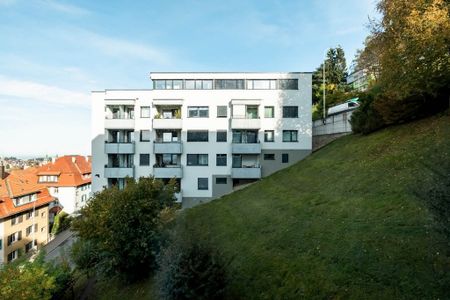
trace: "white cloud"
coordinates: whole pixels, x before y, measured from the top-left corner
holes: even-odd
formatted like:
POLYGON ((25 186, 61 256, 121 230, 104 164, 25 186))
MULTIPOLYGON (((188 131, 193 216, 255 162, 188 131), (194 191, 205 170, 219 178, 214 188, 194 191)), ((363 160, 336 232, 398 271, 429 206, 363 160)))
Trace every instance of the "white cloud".
POLYGON ((62 3, 61 1, 47 0, 43 0, 39 2, 51 9, 62 12, 75 15, 85 15, 90 13, 91 12, 87 10, 78 6, 73 5, 68 3, 62 3))
POLYGON ((31 81, 17 80, 0 75, 0 95, 19 98, 56 104, 83 107, 89 107, 89 95, 84 93, 69 90, 55 86, 47 85, 31 81))

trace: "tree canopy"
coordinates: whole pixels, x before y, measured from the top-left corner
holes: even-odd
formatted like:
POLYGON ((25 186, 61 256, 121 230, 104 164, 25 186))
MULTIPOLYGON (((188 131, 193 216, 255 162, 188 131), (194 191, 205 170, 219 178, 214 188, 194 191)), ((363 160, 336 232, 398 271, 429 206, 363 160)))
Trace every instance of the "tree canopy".
POLYGON ((161 213, 164 208, 171 207, 174 203, 174 194, 177 189, 176 183, 173 179, 167 184, 150 177, 151 178, 140 178, 139 181, 128 180, 125 188, 121 190, 115 187, 105 190, 95 195, 89 203, 81 212, 82 216, 74 221, 73 228, 78 235, 80 244, 74 248, 74 260, 81 269, 90 269, 102 275, 118 274, 122 279, 133 280, 145 277, 155 266, 155 258, 159 242, 161 222, 161 213), (90 259, 85 259, 87 254, 90 259))

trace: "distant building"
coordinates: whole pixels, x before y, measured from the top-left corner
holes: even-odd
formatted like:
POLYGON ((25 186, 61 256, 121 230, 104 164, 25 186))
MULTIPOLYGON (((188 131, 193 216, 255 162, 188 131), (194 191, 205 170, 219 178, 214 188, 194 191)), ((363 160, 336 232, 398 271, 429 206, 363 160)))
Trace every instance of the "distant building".
POLYGON ((24 170, 16 170, 6 173, 3 166, 0 166, 0 264, 12 261, 18 258, 20 254, 27 253, 31 250, 38 248, 48 242, 49 236, 49 223, 53 209, 57 207, 58 203, 56 198, 51 196, 47 188, 37 183, 36 170, 31 168, 24 170))
POLYGON ((367 90, 371 81, 372 79, 373 81, 373 76, 369 74, 366 70, 358 70, 348 75, 347 79, 347 83, 350 87, 353 90, 357 91, 362 92, 367 90))
POLYGON ((58 198, 59 203, 62 205, 64 211, 69 214, 79 211, 82 207, 86 205, 91 193, 91 158, 77 155, 69 155, 56 158, 51 162, 37 168, 36 174, 38 183, 42 186, 47 187, 51 195, 58 198))
POLYGON ((92 93, 92 116, 93 192, 115 185, 123 189, 126 177, 137 178, 150 175, 165 181, 175 177, 179 181, 181 192, 175 196, 187 207, 216 198, 231 192, 240 185, 253 182, 291 165, 306 157, 311 151, 311 74, 301 72, 279 73, 238 73, 212 72, 184 73, 159 72, 151 74, 153 90, 106 90, 92 93))

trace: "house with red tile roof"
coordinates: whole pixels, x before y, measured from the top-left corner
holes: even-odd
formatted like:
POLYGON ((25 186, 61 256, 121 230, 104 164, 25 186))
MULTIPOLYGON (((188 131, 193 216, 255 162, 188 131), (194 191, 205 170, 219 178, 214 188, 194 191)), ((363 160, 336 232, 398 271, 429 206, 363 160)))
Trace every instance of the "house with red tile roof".
POLYGON ((51 211, 58 208, 58 200, 50 194, 47 188, 37 182, 36 168, 31 168, 24 170, 15 170, 8 173, 4 172, 3 166, 0 166, 0 264, 12 261, 18 258, 20 253, 26 253, 47 243, 49 236, 49 223, 51 216, 51 211))
POLYGON ((88 157, 77 155, 68 155, 57 158, 46 164, 36 169, 37 183, 38 185, 47 187, 51 195, 58 198, 59 202, 62 206, 64 211, 70 214, 77 212, 87 203, 91 193, 91 159, 88 157))

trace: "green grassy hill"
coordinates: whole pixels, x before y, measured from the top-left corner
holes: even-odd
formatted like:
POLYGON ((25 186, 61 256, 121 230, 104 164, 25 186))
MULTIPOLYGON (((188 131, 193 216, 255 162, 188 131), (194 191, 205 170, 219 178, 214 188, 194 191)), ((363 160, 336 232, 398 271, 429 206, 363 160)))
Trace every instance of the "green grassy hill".
POLYGON ((183 219, 186 230, 192 234, 200 234, 222 251, 229 263, 228 270, 232 280, 227 297, 253 299, 346 298, 363 299, 411 298, 432 299, 449 297, 450 250, 448 237, 442 229, 448 226, 448 215, 439 211, 440 207, 448 205, 448 189, 442 192, 442 180, 448 180, 450 171, 450 116, 440 116, 386 129, 367 136, 347 136, 336 141, 297 164, 244 189, 207 204, 186 211, 183 219))

